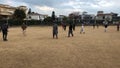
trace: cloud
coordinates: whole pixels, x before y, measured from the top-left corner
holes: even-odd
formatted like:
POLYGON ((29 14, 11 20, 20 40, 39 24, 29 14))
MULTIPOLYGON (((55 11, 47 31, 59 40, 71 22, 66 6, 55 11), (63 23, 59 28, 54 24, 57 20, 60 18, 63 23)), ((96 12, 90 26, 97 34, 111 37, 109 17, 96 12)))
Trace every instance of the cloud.
POLYGON ((24 2, 20 2, 12 0, 2 0, 0 3, 5 4, 6 4, 17 7, 18 6, 22 5, 27 6, 29 6, 29 4, 24 2))
POLYGON ((38 9, 42 11, 53 11, 54 9, 54 8, 46 6, 35 6, 36 9, 38 9))
POLYGON ((112 12, 120 13, 120 4, 119 6, 120 0, 3 0, 1 1, 0 2, 0 3, 7 4, 14 6, 24 5, 27 6, 27 7, 32 9, 32 11, 38 12, 42 14, 43 13, 48 14, 50 15, 53 10, 57 12, 55 13, 59 15, 60 14, 66 15, 71 12, 77 11, 84 12, 82 11, 87 11, 89 13, 95 13, 93 14, 97 13, 97 11, 101 10, 99 11, 112 12))

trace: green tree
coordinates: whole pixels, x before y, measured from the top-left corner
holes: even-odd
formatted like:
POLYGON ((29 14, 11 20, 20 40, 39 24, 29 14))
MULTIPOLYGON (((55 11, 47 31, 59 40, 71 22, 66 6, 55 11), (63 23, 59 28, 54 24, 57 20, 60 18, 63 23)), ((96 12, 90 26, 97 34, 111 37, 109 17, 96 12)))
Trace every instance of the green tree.
POLYGON ((44 19, 44 22, 52 22, 52 18, 50 17, 48 17, 44 19))
POLYGON ((18 20, 24 20, 22 19, 26 18, 26 14, 24 10, 18 9, 17 8, 14 12, 13 17, 18 20))

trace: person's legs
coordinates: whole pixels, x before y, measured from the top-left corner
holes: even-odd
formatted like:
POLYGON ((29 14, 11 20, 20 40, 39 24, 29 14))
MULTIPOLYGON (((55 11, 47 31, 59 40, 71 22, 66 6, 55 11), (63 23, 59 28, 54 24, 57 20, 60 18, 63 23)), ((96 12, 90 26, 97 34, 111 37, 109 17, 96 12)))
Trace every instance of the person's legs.
POLYGON ((5 33, 5 41, 7 41, 7 33, 5 33))
POLYGON ((54 35, 55 35, 53 31, 53 37, 54 39, 54 35))
POLYGON ((82 32, 84 35, 85 33, 84 28, 83 27, 82 32))
POLYGON ((26 30, 23 30, 23 35, 26 36, 26 30))
POLYGON ((3 41, 7 41, 7 32, 3 32, 3 41))
POLYGON ((3 42, 5 39, 5 35, 3 31, 3 42))
POLYGON ((56 39, 58 39, 58 34, 56 34, 56 39))
POLYGON ((82 29, 81 27, 80 34, 82 33, 82 29))
POLYGON ((79 33, 83 33, 83 28, 81 28, 81 32, 79 33))
POLYGON ((75 31, 75 26, 73 26, 73 30, 75 31))
POLYGON ((70 30, 70 35, 73 36, 73 32, 74 31, 70 30))
POLYGON ((71 31, 71 34, 73 38, 73 31, 71 31))
POLYGON ((119 31, 119 27, 117 27, 117 31, 119 31))
POLYGON ((105 33, 107 30, 107 28, 105 28, 105 33))
POLYGON ((65 29, 66 32, 66 26, 64 27, 65 29))

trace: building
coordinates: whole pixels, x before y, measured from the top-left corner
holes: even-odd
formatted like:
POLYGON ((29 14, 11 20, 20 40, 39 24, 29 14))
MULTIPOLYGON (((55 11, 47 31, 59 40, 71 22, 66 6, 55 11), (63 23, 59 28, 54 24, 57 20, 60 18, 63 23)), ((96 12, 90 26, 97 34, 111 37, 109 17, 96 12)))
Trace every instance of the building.
POLYGON ((78 19, 80 14, 80 12, 73 12, 69 14, 69 18, 74 19, 78 19))
POLYGON ((81 12, 74 12, 70 14, 69 13, 69 18, 72 19, 73 19, 73 21, 77 22, 84 21, 90 23, 90 21, 95 19, 95 15, 93 14, 88 14, 88 13, 84 11, 85 12, 79 13, 81 12))
POLYGON ((32 13, 27 14, 27 18, 25 19, 30 20, 43 20, 49 16, 47 15, 45 15, 37 13, 32 12, 32 13))
POLYGON ((63 19, 67 16, 63 15, 59 15, 58 20, 59 21, 63 21, 63 19))
POLYGON ((96 20, 106 20, 111 21, 117 18, 118 14, 116 13, 110 12, 112 13, 105 13, 102 11, 98 11, 97 13, 96 20))
POLYGON ((25 6, 14 7, 9 5, 0 4, 0 19, 2 19, 11 18, 14 13, 15 10, 17 9, 21 9, 25 11, 26 12, 27 11, 27 7, 25 6))

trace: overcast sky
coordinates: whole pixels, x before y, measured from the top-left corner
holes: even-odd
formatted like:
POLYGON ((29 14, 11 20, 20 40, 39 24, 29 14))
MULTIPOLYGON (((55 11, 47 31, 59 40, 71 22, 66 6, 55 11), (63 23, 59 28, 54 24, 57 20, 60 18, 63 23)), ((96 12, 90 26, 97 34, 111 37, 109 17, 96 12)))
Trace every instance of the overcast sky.
POLYGON ((16 6, 14 7, 22 5, 28 6, 27 7, 32 9, 32 11, 37 12, 41 14, 46 14, 51 15, 52 11, 55 11, 56 15, 67 15, 72 12, 78 11, 81 12, 86 11, 91 14, 96 14, 97 12, 97 11, 101 10, 105 12, 105 13, 114 12, 120 14, 120 0, 1 0, 0 3, 1 4, 7 4, 12 6, 16 6))

